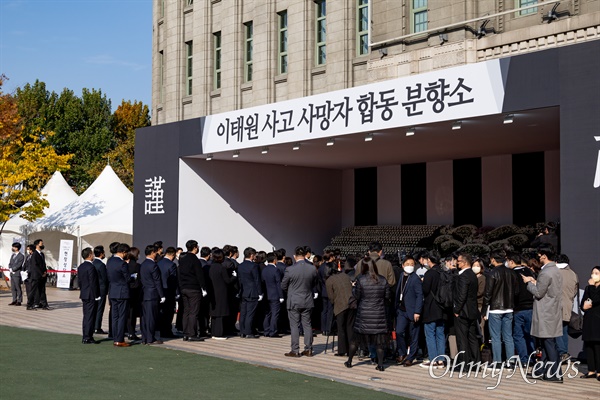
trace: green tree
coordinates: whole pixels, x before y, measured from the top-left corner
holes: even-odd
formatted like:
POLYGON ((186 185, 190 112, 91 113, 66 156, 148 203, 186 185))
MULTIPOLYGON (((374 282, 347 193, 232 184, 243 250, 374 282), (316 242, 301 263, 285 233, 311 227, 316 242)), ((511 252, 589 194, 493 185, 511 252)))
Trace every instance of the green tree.
POLYGON ((12 95, 3 93, 2 86, 6 78, 3 74, 0 79, 0 232, 11 217, 20 212, 25 220, 32 221, 44 215, 43 210, 50 205, 47 200, 42 197, 40 190, 55 170, 68 170, 71 155, 57 155, 53 147, 48 144, 54 133, 50 131, 43 131, 39 128, 32 129, 29 133, 24 131, 24 120, 19 116, 17 101, 12 95))

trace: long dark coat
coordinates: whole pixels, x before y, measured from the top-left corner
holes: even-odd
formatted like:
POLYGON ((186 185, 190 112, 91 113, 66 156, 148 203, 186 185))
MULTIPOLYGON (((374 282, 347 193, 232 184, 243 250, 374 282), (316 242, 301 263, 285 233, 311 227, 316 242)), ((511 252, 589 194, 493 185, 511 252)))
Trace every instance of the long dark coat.
POLYGON ((354 296, 358 303, 358 309, 354 328, 355 332, 362 334, 378 334, 387 333, 387 323, 385 309, 385 300, 391 299, 391 290, 385 278, 381 275, 377 275, 378 280, 376 282, 368 275, 360 275, 357 279, 353 292, 354 296))
POLYGON ((600 287, 589 285, 585 288, 583 298, 582 296, 580 306, 583 307, 583 304, 587 298, 592 299, 592 308, 584 311, 583 324, 583 331, 582 340, 587 341, 600 341, 600 287))
POLYGON ((229 316, 230 314, 228 295, 229 286, 233 284, 238 278, 229 275, 226 267, 218 263, 212 263, 209 272, 212 289, 210 295, 210 315, 213 317, 222 317, 229 316))

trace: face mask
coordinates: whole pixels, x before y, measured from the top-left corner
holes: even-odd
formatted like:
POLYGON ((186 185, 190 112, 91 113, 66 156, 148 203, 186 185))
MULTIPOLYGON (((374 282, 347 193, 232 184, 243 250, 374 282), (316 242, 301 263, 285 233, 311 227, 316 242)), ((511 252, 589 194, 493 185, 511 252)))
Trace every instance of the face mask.
POLYGON ((416 267, 412 266, 405 266, 404 268, 404 272, 407 272, 405 273, 410 274, 414 272, 414 268, 416 267))
POLYGON ((44 244, 43 246, 42 244, 39 248, 41 249, 39 250, 44 250, 45 248, 44 244))
POLYGON ((508 261, 505 261, 504 266, 505 264, 505 267, 509 268, 509 264, 508 261))
POLYGON ((591 279, 596 283, 600 282, 600 275, 596 274, 595 274, 591 276, 591 279))
POLYGON ((472 267, 472 269, 474 273, 479 274, 481 272, 481 268, 478 266, 474 266, 476 267, 472 267))

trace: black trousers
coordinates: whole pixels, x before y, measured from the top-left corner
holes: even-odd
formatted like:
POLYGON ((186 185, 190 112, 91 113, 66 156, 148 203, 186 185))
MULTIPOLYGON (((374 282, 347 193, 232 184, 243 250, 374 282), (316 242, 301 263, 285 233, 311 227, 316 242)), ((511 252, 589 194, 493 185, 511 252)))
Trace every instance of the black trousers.
POLYGON ((177 331, 183 332, 183 325, 184 305, 183 296, 179 296, 181 297, 177 300, 177 313, 175 325, 177 331))
POLYGON ((254 317, 258 306, 258 299, 247 299, 243 298, 241 303, 240 316, 240 333, 243 335, 251 335, 253 334, 252 330, 254 317))
POLYGON ((124 342, 125 327, 127 320, 127 315, 128 299, 110 299, 111 306, 112 320, 112 334, 114 342, 124 342))
POLYGON ((349 352, 349 348, 354 338, 354 326, 356 314, 356 309, 346 309, 338 314, 336 318, 338 333, 338 354, 345 354, 349 352))
POLYGON ((268 308, 264 317, 263 323, 264 335, 267 336, 273 336, 277 335, 277 331, 279 315, 281 307, 281 304, 278 299, 276 300, 269 300, 266 305, 268 308))
POLYGON ((329 332, 331 329, 331 323, 333 319, 333 305, 327 297, 322 297, 321 324, 321 330, 324 332, 329 332))
POLYGON ((105 308, 106 305, 107 295, 100 295, 101 299, 97 302, 98 304, 95 322, 94 327, 95 331, 101 329, 102 321, 105 308))
POLYGON ((141 294, 141 290, 138 288, 130 290, 130 298, 128 303, 127 314, 127 319, 126 330, 129 335, 135 335, 136 331, 137 321, 139 317, 141 322, 142 305, 141 294))
POLYGON ((478 322, 476 319, 471 320, 459 316, 454 318, 454 327, 455 327, 458 352, 464 351, 464 353, 460 354, 457 359, 458 363, 463 362, 467 365, 470 361, 475 363, 480 361, 479 343, 477 326, 478 322))
POLYGON ((184 289, 181 290, 184 303, 183 328, 184 335, 189 337, 198 335, 198 330, 197 323, 201 305, 202 293, 200 290, 184 289))
POLYGON ((224 328, 224 322, 226 317, 212 317, 211 320, 211 333, 213 337, 224 337, 226 336, 224 328))
POLYGON ((159 305, 160 312, 159 321, 160 319, 159 328, 162 336, 167 337, 173 335, 172 325, 175 312, 175 306, 176 302, 174 293, 168 292, 165 295, 165 302, 159 305))
POLYGON ((584 349, 586 353, 587 358, 588 370, 589 372, 593 372, 600 373, 600 341, 584 341, 584 349))
POLYGON ((96 317, 98 302, 94 300, 82 300, 83 306, 82 336, 83 340, 89 339, 93 339, 94 326, 96 317))
POLYGON ((30 287, 28 291, 28 296, 27 307, 32 307, 40 304, 40 291, 41 279, 42 278, 38 279, 29 278, 30 287))
POLYGON ((39 294, 39 305, 42 307, 48 307, 48 303, 46 294, 46 290, 47 276, 41 278, 38 286, 39 294))
POLYGON ((151 343, 156 341, 155 333, 159 316, 159 302, 158 298, 153 300, 144 300, 142 303, 142 312, 141 325, 142 341, 145 343, 151 343))

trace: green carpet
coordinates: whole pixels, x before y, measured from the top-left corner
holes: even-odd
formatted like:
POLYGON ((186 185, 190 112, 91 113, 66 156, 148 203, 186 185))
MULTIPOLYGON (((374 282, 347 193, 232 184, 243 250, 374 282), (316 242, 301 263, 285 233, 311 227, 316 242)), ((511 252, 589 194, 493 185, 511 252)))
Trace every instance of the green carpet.
POLYGON ((389 394, 298 374, 179 351, 139 345, 128 348, 114 348, 110 340, 97 345, 82 345, 80 336, 60 334, 0 326, 0 399, 59 399, 63 400, 122 399, 136 400, 167 399, 347 399, 351 398, 372 400, 398 398, 389 394))

